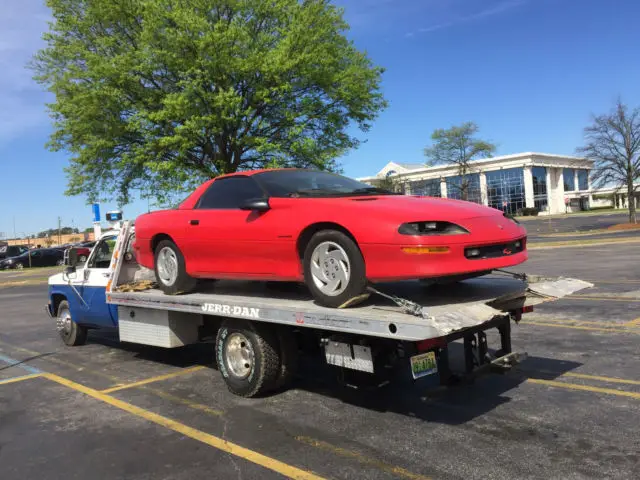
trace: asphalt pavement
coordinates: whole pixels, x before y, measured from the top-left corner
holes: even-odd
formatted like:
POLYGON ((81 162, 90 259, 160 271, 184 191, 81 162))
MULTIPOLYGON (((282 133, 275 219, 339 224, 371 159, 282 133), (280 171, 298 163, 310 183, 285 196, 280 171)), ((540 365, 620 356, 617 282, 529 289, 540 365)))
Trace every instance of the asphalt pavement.
MULTIPOLYGON (((413 479, 637 478, 640 467, 640 255, 638 244, 602 245, 531 250, 530 260, 519 269, 538 274, 571 276, 593 282, 596 287, 538 308, 513 327, 514 350, 528 352, 529 358, 509 374, 484 376, 472 384, 436 391, 426 384, 393 383, 378 389, 354 389, 340 385, 320 364, 306 364, 290 389, 259 399, 241 399, 229 393, 215 368, 212 347, 206 344, 173 350, 118 343, 116 332, 91 332, 87 346, 66 348, 57 336, 54 321, 45 315, 46 285, 0 287, 0 479, 131 479, 264 478, 413 479)), ((490 344, 495 347, 496 335, 490 335, 490 344)))

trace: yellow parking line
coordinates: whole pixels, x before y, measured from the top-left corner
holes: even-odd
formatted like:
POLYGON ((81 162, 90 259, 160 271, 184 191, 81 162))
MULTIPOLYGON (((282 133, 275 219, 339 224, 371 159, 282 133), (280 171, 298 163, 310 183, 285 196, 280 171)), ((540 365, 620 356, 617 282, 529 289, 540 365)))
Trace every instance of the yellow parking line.
POLYGON ((177 403, 184 405, 188 407, 208 414, 214 416, 222 416, 225 412, 211 408, 206 405, 195 402, 188 399, 173 395, 163 391, 163 390, 156 389, 149 387, 142 387, 143 390, 148 391, 153 394, 161 398, 177 403))
POLYGON ((387 464, 376 459, 368 457, 357 452, 335 446, 329 443, 304 436, 297 436, 295 439, 308 445, 325 450, 340 456, 354 459, 360 463, 372 466, 378 469, 394 475, 414 480, 429 480, 431 478, 420 474, 416 474, 398 466, 387 464))
POLYGON ((616 377, 611 377, 592 375, 571 372, 567 372, 562 375, 563 376, 592 380, 614 383, 617 383, 633 385, 640 385, 640 381, 634 380, 621 379, 616 377))
POLYGON ((323 478, 313 473, 290 465, 280 461, 230 442, 155 413, 141 408, 98 391, 66 379, 54 374, 43 374, 46 378, 127 412, 218 449, 244 459, 290 478, 301 479, 318 480, 323 478))
POLYGON ((624 323, 624 326, 629 327, 631 327, 640 326, 640 317, 638 318, 637 318, 628 322, 624 323))
POLYGON ((9 378, 9 379, 0 380, 0 385, 10 384, 12 383, 21 382, 21 381, 39 377, 43 376, 44 375, 40 373, 36 373, 34 374, 30 374, 18 377, 9 378))
POLYGON ((539 384, 566 389, 587 391, 596 393, 600 393, 633 398, 636 399, 640 399, 640 393, 597 387, 576 384, 557 381, 530 378, 526 380, 529 383, 539 384))
POLYGON ((561 242, 535 242, 527 244, 527 250, 543 250, 559 248, 573 248, 580 247, 580 248, 597 246, 621 244, 631 244, 640 243, 640 239, 627 239, 599 241, 582 240, 561 242))
POLYGON ((521 323, 528 325, 547 326, 549 327, 582 330, 606 332, 611 333, 632 333, 636 334, 640 333, 636 331, 624 328, 615 328, 593 327, 573 325, 561 324, 546 322, 540 322, 524 320, 521 323))
POLYGON ((132 388, 168 379, 198 371, 206 368, 202 365, 184 369, 180 371, 168 374, 153 377, 143 380, 135 382, 128 384, 120 385, 99 391, 102 393, 110 393, 118 391, 125 389, 132 388))

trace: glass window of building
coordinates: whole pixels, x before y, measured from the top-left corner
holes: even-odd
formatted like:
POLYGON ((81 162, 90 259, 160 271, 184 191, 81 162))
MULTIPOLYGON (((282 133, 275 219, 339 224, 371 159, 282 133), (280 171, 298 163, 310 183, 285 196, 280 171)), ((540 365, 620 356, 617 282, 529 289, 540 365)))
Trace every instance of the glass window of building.
POLYGON ((578 189, 582 191, 583 190, 588 190, 588 171, 586 170, 578 170, 578 189))
POLYGON ((431 179, 425 180, 410 183, 410 190, 412 195, 426 196, 437 197, 441 197, 441 192, 440 179, 431 179))
POLYGON ((525 207, 524 178, 522 167, 488 172, 486 174, 488 202, 489 206, 512 214, 516 214, 520 210, 525 207))
POLYGON ((547 211, 548 209, 546 174, 546 167, 533 167, 532 169, 534 197, 534 206, 539 211, 547 211))
POLYGON ((470 174, 465 177, 460 176, 448 177, 446 178, 447 188, 447 198, 462 200, 465 195, 466 190, 466 200, 471 202, 482 203, 480 185, 479 174, 475 173, 476 174, 470 174))
POLYGON ((570 169, 566 168, 564 169, 563 170, 563 174, 564 190, 567 191, 574 191, 576 190, 575 186, 575 182, 574 169, 570 169))

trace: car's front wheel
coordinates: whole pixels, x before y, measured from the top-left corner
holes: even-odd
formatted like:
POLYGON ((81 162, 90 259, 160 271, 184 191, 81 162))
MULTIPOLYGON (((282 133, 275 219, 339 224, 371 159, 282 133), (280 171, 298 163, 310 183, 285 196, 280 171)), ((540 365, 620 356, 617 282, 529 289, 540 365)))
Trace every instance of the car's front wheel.
POLYGON ((366 292, 366 286, 365 265, 363 257, 356 243, 348 236, 342 232, 334 230, 323 230, 314 234, 306 246, 303 260, 305 282, 316 300, 321 305, 334 308, 345 307, 356 303, 367 297, 366 292))
POLYGON ((164 293, 170 295, 176 295, 182 293, 187 293, 191 291, 195 288, 197 281, 186 273, 185 263, 183 255, 173 241, 169 240, 162 240, 158 244, 155 250, 155 260, 154 264, 156 280, 159 286, 164 293))

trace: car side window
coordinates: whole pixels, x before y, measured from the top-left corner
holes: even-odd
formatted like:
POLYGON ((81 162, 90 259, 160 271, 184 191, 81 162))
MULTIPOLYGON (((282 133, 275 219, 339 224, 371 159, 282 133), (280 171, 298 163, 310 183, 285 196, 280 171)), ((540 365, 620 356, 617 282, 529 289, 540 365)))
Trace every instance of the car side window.
POLYGON ((97 243, 93 250, 91 258, 88 265, 89 268, 108 268, 110 264, 116 240, 116 236, 112 237, 108 237, 101 240, 97 243))
POLYGON ((255 181, 249 177, 241 176, 234 176, 217 180, 212 183, 202 196, 199 201, 196 208, 201 209, 236 209, 240 208, 241 204, 247 200, 264 197, 264 193, 255 181))

